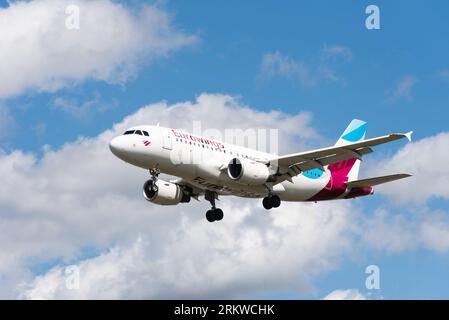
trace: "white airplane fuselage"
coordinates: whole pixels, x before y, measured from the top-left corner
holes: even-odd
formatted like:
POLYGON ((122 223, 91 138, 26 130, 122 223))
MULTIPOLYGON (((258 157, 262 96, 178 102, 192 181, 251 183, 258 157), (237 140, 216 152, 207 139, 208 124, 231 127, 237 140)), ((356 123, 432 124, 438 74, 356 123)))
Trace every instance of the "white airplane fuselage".
POLYGON ((411 174, 401 173, 358 180, 358 174, 362 156, 373 152, 372 147, 404 138, 411 140, 412 131, 405 133, 395 133, 365 140, 367 122, 354 118, 347 127, 334 146, 279 156, 191 134, 174 129, 157 126, 138 126, 128 129, 124 134, 114 138, 109 145, 112 153, 125 162, 150 171, 151 178, 143 184, 143 195, 146 200, 159 205, 174 205, 188 202, 193 198, 198 199, 202 194, 211 205, 211 209, 206 212, 206 218, 209 222, 220 221, 224 216, 223 210, 217 208, 215 200, 221 195, 230 195, 249 198, 263 198, 262 204, 265 209, 279 208, 282 201, 317 201, 355 198, 373 194, 373 186, 409 177, 411 174), (166 181, 158 177, 159 172, 179 178, 174 181, 166 181))
MULTIPOLYGON (((127 131, 133 131, 148 132, 148 136, 137 134, 124 134, 113 139, 110 143, 110 148, 114 155, 126 162, 135 166, 146 169, 156 169, 165 174, 182 178, 183 181, 201 190, 209 190, 221 195, 232 195, 241 197, 256 198, 266 197, 269 192, 265 183, 255 184, 245 184, 229 178, 226 165, 235 158, 258 162, 267 162, 277 157, 275 155, 222 142, 194 135, 174 129, 157 126, 136 126, 127 131)), ((290 181, 286 180, 272 186, 271 193, 279 196, 282 201, 312 201, 345 198, 351 192, 341 181, 332 181, 336 178, 326 166, 324 171, 318 169, 307 171, 292 177, 290 181)), ((372 190, 368 190, 365 194, 370 194, 372 190)))

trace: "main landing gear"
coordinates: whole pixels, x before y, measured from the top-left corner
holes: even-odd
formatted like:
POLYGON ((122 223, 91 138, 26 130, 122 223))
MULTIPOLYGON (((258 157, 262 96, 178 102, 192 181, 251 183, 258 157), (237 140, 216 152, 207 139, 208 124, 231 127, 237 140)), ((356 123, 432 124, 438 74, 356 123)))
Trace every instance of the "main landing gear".
POLYGON ((210 222, 219 221, 223 219, 224 215, 222 210, 218 208, 215 207, 215 201, 218 197, 217 193, 212 191, 207 190, 205 193, 205 199, 209 201, 211 204, 212 208, 206 212, 206 219, 210 222))
POLYGON ((275 195, 269 195, 263 199, 263 207, 268 210, 273 208, 277 208, 280 206, 281 202, 279 196, 275 195))

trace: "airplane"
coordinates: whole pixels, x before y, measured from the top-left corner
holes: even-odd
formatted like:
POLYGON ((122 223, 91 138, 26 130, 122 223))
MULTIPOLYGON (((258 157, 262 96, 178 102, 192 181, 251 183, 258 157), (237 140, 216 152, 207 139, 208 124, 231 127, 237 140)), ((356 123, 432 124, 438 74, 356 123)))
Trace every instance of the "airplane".
POLYGON ((143 184, 143 195, 146 200, 158 205, 173 205, 190 202, 191 198, 198 200, 201 195, 211 204, 211 209, 206 212, 206 219, 210 222, 223 220, 224 212, 215 205, 218 197, 231 195, 248 198, 263 198, 262 204, 265 209, 279 208, 281 201, 319 201, 355 198, 374 194, 373 186, 412 176, 404 173, 357 180, 362 157, 372 152, 372 147, 406 137, 410 142, 413 131, 406 133, 396 133, 369 139, 365 139, 367 123, 354 118, 334 146, 280 156, 242 147, 195 135, 175 129, 158 126, 137 126, 127 129, 123 134, 112 139, 109 144, 111 152, 120 159, 135 166, 149 170, 151 178, 143 184), (160 173, 177 177, 178 179, 168 181, 158 178, 160 173))

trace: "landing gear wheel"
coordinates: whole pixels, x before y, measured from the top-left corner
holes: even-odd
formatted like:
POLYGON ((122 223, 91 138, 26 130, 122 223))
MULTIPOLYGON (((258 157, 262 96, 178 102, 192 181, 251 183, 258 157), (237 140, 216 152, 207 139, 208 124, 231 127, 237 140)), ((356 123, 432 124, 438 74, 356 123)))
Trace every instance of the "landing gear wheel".
POLYGON ((215 220, 214 210, 210 209, 212 210, 208 210, 206 213, 206 218, 208 222, 214 222, 215 220))
POLYGON ((214 208, 216 209, 211 209, 206 212, 206 219, 210 222, 218 221, 222 220, 224 215, 222 210, 218 208, 214 208))
POLYGON ((224 215, 222 210, 218 208, 215 207, 215 200, 219 198, 218 197, 217 193, 209 190, 206 190, 205 195, 205 199, 209 201, 211 204, 212 208, 206 212, 206 219, 210 222, 218 221, 222 220, 224 215))
POLYGON ((221 221, 223 219, 224 215, 222 210, 218 208, 217 207, 214 211, 215 220, 217 221, 221 221))
POLYGON ((281 202, 280 198, 276 195, 271 195, 273 196, 268 196, 263 199, 263 207, 268 210, 273 208, 277 208, 280 206, 281 202))
POLYGON ((269 197, 265 197, 263 200, 263 207, 268 210, 271 209, 272 209, 273 205, 272 207, 271 198, 269 197))
POLYGON ((278 208, 280 206, 281 202, 280 198, 278 197, 280 196, 274 195, 273 195, 270 200, 271 200, 272 207, 274 208, 278 208))

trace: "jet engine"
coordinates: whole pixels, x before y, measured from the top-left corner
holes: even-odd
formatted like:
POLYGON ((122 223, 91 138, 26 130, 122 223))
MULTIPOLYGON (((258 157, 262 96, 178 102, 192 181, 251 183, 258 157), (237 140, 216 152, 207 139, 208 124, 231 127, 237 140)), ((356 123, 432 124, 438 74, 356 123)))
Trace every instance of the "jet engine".
POLYGON ((248 159, 242 159, 234 158, 229 162, 227 170, 228 175, 230 179, 238 182, 245 185, 259 185, 264 183, 268 181, 272 181, 273 175, 269 167, 262 163, 248 159))
POLYGON ((174 205, 178 204, 182 202, 190 202, 190 195, 186 194, 181 187, 176 184, 159 179, 155 181, 151 180, 146 181, 143 187, 143 194, 146 200, 156 204, 163 205, 174 205))

